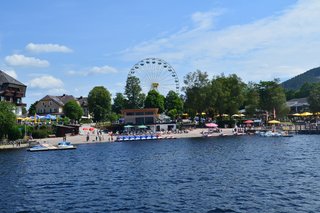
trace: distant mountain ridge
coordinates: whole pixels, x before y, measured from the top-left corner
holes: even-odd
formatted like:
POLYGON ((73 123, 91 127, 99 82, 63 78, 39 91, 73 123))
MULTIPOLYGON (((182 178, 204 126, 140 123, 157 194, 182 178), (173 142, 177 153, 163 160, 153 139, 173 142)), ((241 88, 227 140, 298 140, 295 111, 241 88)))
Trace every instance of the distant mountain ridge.
POLYGON ((281 85, 286 89, 292 89, 296 90, 300 88, 304 83, 311 83, 320 82, 320 67, 318 67, 309 70, 286 81, 282 82, 281 85))

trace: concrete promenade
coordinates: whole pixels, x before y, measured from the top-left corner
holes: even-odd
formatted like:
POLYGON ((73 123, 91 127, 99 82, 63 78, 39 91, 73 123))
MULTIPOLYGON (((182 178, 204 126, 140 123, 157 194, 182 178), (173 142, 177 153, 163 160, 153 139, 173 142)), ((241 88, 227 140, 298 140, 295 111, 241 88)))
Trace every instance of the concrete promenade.
MULTIPOLYGON (((77 144, 104 143, 107 142, 112 142, 116 139, 117 135, 110 136, 109 134, 103 133, 102 132, 101 138, 101 142, 99 139, 96 134, 89 134, 89 139, 87 142, 87 134, 81 134, 73 136, 68 136, 67 135, 66 140, 76 145, 77 144)), ((203 137, 202 132, 204 132, 208 131, 208 128, 196 128, 198 129, 193 129, 188 131, 188 133, 177 133, 165 134, 161 134, 161 136, 165 138, 165 137, 184 138, 188 138, 203 137)), ((61 141, 64 139, 61 137, 54 137, 52 138, 37 139, 34 141, 41 143, 47 143, 52 145, 56 145, 61 141)), ((28 144, 20 144, 20 146, 17 144, 13 145, 11 144, 9 145, 0 145, 0 150, 3 149, 9 149, 26 148, 30 145, 28 144)), ((220 129, 223 131, 219 133, 212 133, 211 132, 210 137, 214 137, 219 136, 222 134, 226 136, 231 135, 233 135, 232 128, 228 128, 224 129, 220 129)))

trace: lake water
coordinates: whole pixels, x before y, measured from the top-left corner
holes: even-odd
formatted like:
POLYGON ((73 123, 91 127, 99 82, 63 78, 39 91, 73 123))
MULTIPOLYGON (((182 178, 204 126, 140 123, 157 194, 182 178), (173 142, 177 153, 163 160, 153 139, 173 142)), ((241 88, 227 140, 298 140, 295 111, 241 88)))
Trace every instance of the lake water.
POLYGON ((30 153, 25 150, 0 151, 0 212, 7 212, 188 212, 202 212, 206 213, 229 212, 320 212, 320 136, 314 135, 298 135, 291 138, 266 138, 254 136, 210 138, 183 139, 156 141, 93 144, 81 145, 75 150, 30 153))

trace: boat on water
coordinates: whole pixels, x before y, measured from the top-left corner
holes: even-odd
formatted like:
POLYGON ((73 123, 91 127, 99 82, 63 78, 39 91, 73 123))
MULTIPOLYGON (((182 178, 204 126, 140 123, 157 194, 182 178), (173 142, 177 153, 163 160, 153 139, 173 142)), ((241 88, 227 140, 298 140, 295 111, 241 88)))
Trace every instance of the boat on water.
POLYGON ((72 145, 71 142, 65 141, 61 141, 63 142, 59 142, 57 146, 59 150, 60 149, 76 149, 76 146, 72 145))
POLYGON ((76 146, 72 145, 70 142, 62 141, 63 142, 59 142, 57 146, 56 146, 49 144, 46 143, 38 144, 28 149, 28 151, 32 152, 45 151, 50 151, 63 150, 76 149, 76 146))
POLYGON ((129 136, 123 135, 125 136, 118 136, 115 141, 117 142, 130 141, 136 141, 151 140, 168 139, 172 139, 176 138, 172 136, 163 137, 159 135, 141 135, 129 136))
POLYGON ((258 135, 264 137, 293 137, 293 135, 291 134, 286 133, 288 132, 276 132, 270 131, 262 132, 264 131, 259 131, 255 133, 258 135))

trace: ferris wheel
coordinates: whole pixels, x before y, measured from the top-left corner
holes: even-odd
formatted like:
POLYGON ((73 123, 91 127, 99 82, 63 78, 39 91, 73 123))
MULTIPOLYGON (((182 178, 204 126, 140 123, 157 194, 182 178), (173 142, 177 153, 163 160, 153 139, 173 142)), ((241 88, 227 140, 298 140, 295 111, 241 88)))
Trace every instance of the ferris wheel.
POLYGON ((139 78, 142 91, 146 94, 153 89, 157 91, 165 97, 170 90, 174 91, 179 94, 179 80, 175 71, 172 66, 165 61, 161 59, 157 58, 147 58, 140 61, 133 66, 128 74, 128 78, 134 76, 139 78))

